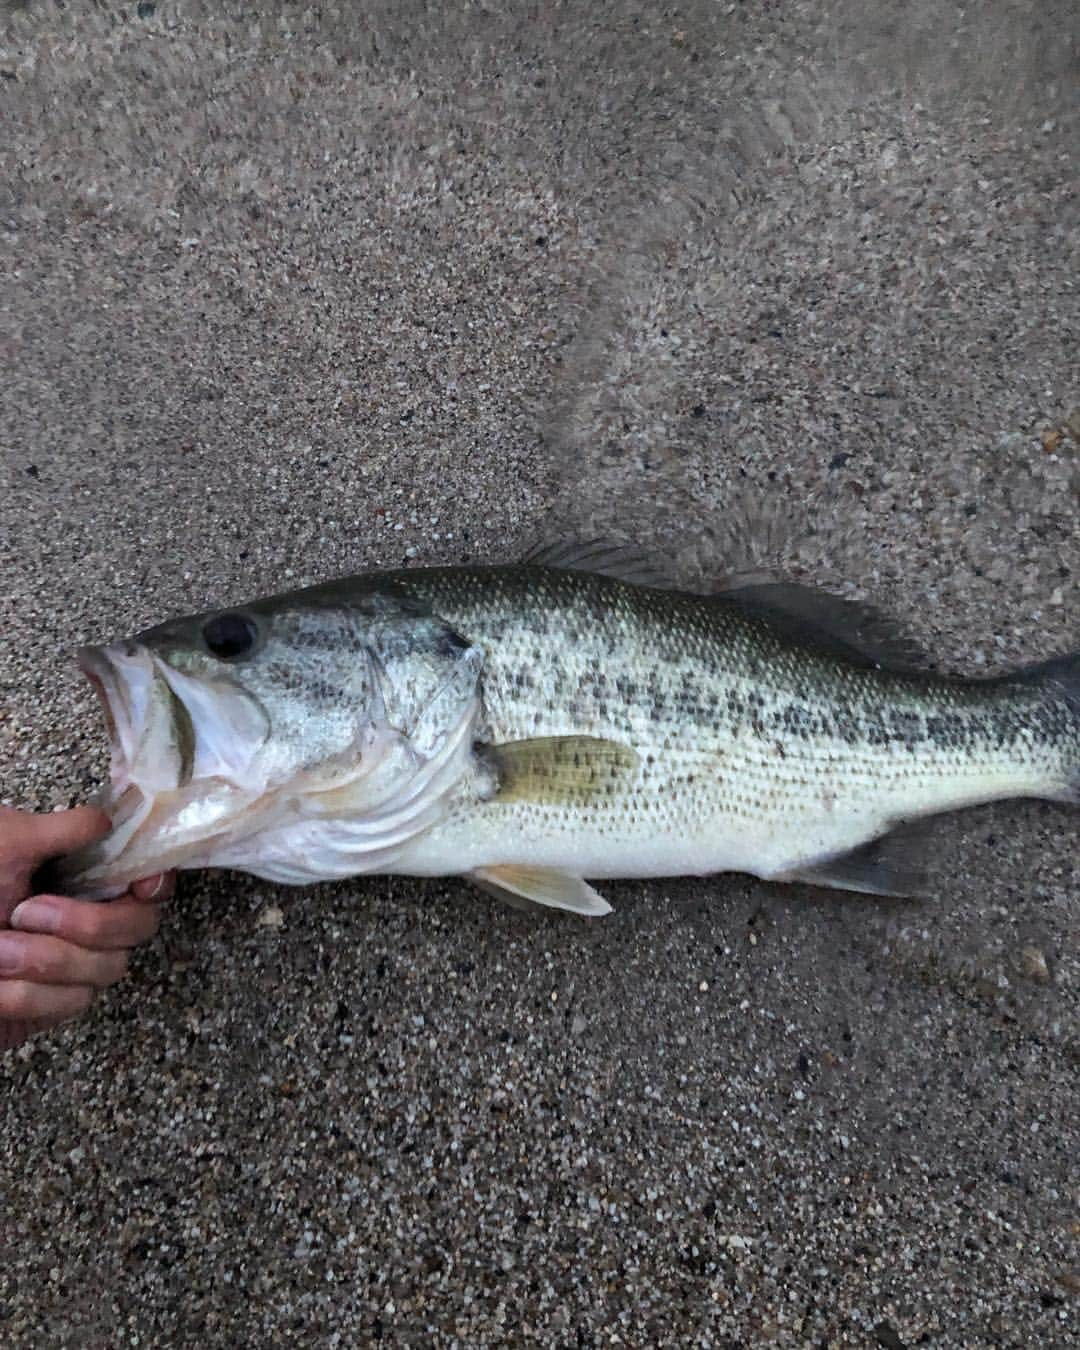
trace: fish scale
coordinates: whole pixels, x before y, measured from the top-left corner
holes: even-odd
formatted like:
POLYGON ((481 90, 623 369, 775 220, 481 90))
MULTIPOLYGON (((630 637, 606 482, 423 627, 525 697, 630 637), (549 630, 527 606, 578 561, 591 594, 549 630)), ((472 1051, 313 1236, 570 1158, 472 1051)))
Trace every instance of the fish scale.
POLYGON ((451 569, 392 574, 393 580, 483 647, 485 713, 494 741, 574 733, 626 741, 644 758, 638 776, 572 819, 557 803, 483 803, 463 794, 452 817, 418 845, 409 862, 436 871, 479 857, 498 842, 509 861, 546 861, 604 876, 651 875, 735 869, 778 874, 859 843, 893 823, 1000 796, 1016 796, 1064 783, 1064 765, 1077 757, 1075 709, 1021 680, 961 681, 859 666, 785 638, 781 630, 719 598, 669 594, 585 572, 506 568, 491 572, 451 569), (535 664, 542 643, 556 658, 524 688, 519 676, 535 664), (652 848, 650 861, 617 850, 634 843, 652 848), (743 832, 747 821, 762 825, 749 841, 743 832))

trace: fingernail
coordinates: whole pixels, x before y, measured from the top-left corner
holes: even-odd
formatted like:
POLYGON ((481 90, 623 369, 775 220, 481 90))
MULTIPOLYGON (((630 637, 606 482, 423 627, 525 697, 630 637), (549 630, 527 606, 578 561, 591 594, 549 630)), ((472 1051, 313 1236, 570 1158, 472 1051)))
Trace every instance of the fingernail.
POLYGON ((147 897, 148 902, 156 900, 163 890, 165 883, 165 875, 161 874, 158 878, 156 885, 147 897))
POLYGON ((24 901, 15 908, 10 919, 11 928, 44 933, 53 933, 59 929, 62 916, 61 906, 50 898, 38 896, 24 901))
POLYGON ((12 975, 18 973, 23 967, 23 943, 21 939, 9 934, 0 934, 0 975, 12 975))

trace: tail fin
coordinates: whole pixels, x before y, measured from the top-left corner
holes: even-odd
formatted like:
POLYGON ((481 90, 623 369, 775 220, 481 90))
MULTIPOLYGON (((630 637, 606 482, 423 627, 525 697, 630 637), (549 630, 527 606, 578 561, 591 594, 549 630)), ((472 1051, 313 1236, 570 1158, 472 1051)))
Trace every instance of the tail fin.
POLYGON ((1052 794, 1054 800, 1080 805, 1080 651, 1029 666, 1019 673, 1022 683, 1038 690, 1044 703, 1055 710, 1053 737, 1060 740, 1064 774, 1061 790, 1052 794))

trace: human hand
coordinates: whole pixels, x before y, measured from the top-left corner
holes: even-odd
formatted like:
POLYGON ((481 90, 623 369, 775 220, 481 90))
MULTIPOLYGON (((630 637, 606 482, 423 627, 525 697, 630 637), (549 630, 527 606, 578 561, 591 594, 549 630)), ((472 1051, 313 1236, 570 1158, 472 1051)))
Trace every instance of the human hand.
POLYGON ((161 902, 172 894, 174 874, 151 877, 133 884, 126 894, 104 904, 52 895, 30 895, 32 875, 48 858, 71 852, 107 834, 111 825, 104 813, 88 807, 41 815, 0 807, 0 1012, 0 1050, 17 1045, 35 1032, 84 1012, 98 990, 118 981, 126 972, 131 948, 150 939, 159 927, 161 902))

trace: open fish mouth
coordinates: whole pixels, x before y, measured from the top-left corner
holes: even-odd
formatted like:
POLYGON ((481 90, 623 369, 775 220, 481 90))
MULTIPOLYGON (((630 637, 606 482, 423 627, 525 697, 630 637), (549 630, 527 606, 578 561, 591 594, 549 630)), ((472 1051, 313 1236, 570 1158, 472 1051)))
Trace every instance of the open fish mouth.
MULTIPOLYGON (((151 651, 135 642, 122 642, 103 647, 83 647, 77 654, 78 665, 89 681, 101 705, 110 744, 110 780, 107 798, 116 803, 134 786, 144 793, 172 790, 190 778, 194 750, 194 729, 189 715, 181 700, 176 697, 151 651)), ((108 800, 102 804, 109 810, 108 800)))
POLYGON ((107 684, 105 673, 97 670, 94 664, 95 657, 93 649, 82 649, 77 658, 80 669, 91 685, 97 698, 105 720, 107 733, 110 741, 110 751, 115 749, 118 738, 117 723, 113 712, 114 698, 111 678, 107 684))
POLYGON ((270 734, 270 721, 257 699, 227 680, 201 678, 180 671, 139 641, 126 641, 100 647, 84 647, 77 654, 77 662, 100 698, 110 742, 111 760, 109 793, 115 800, 134 788, 149 796, 183 789, 195 780, 218 779, 244 791, 261 791, 267 786, 253 761, 270 734))
POLYGON ((108 875, 110 865, 122 856, 153 811, 157 801, 189 782, 194 753, 194 728, 187 710, 171 689, 158 660, 144 645, 128 640, 102 647, 90 646, 78 650, 75 660, 95 692, 102 711, 110 749, 109 781, 97 794, 95 804, 109 816, 113 828, 109 836, 62 861, 58 866, 58 878, 91 898, 105 898, 124 889, 123 881, 113 884, 108 875))
POLYGON ((91 899, 120 894, 130 880, 185 863, 230 825, 254 828, 256 805, 268 786, 256 758, 269 733, 269 720, 258 700, 227 680, 204 680, 178 670, 141 641, 133 640, 80 648, 75 658, 101 704, 110 750, 109 779, 94 802, 112 820, 111 834, 56 864, 58 881, 91 899))

